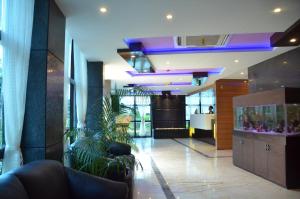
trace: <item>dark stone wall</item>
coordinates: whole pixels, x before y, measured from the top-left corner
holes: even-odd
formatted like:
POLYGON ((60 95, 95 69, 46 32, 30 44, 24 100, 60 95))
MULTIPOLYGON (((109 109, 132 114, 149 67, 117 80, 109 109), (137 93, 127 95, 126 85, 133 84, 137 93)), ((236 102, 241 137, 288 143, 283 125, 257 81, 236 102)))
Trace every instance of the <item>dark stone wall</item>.
POLYGON ((152 117, 153 123, 153 128, 185 128, 185 96, 177 95, 171 95, 167 96, 161 95, 156 95, 158 96, 153 96, 151 100, 152 117))
POLYGON ((101 114, 103 93, 103 62, 89 62, 87 63, 88 83, 88 97, 87 108, 86 123, 86 127, 90 129, 96 130, 100 130, 99 123, 99 115, 101 114))
POLYGON ((36 0, 35 3, 31 52, 29 66, 25 112, 21 147, 23 152, 24 163, 36 160, 43 159, 53 159, 61 161, 63 154, 63 97, 64 67, 63 63, 64 55, 65 21, 65 18, 53 0, 36 0))
POLYGON ((248 68, 249 85, 249 89, 250 93, 252 93, 266 90, 270 90, 282 87, 300 87, 300 49, 299 47, 295 49, 255 65, 248 68))

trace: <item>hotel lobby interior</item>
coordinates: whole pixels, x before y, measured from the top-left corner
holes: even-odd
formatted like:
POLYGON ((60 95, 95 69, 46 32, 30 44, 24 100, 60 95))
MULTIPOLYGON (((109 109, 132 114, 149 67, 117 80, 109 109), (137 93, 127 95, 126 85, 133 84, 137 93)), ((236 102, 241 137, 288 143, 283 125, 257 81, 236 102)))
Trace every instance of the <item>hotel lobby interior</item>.
POLYGON ((108 0, 0 0, 0 199, 185 199, 300 199, 300 77, 300 0, 108 0))

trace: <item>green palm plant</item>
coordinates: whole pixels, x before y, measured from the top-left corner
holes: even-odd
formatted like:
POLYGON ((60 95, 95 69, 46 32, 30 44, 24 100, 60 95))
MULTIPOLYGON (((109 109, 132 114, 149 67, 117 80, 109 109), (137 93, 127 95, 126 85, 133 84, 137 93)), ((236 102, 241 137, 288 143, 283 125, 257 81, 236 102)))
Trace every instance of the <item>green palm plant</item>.
POLYGON ((69 159, 73 168, 82 171, 95 175, 105 177, 110 174, 112 169, 117 169, 117 173, 124 174, 126 173, 126 168, 131 168, 140 166, 142 169, 142 166, 140 162, 129 156, 119 156, 115 157, 109 154, 109 146, 113 143, 122 143, 129 144, 133 150, 138 151, 138 149, 134 142, 133 138, 127 133, 128 126, 121 126, 116 123, 116 118, 121 115, 130 113, 132 109, 120 103, 121 97, 131 95, 144 96, 150 93, 141 88, 137 88, 132 91, 128 89, 118 89, 110 96, 103 97, 102 106, 96 105, 95 108, 101 108, 101 114, 98 116, 99 120, 99 127, 100 131, 85 129, 71 129, 66 132, 66 139, 75 138, 75 142, 70 146, 67 152, 67 156, 69 159))

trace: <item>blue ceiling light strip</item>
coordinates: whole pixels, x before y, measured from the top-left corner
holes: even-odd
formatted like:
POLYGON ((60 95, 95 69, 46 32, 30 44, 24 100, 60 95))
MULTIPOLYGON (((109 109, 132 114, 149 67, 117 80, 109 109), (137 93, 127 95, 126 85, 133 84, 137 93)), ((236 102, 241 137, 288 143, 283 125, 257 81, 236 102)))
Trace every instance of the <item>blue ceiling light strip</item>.
POLYGON ((153 49, 143 50, 144 54, 147 55, 154 55, 173 54, 177 54, 204 53, 216 53, 235 52, 250 52, 267 51, 271 51, 275 48, 271 47, 220 47, 216 48, 180 48, 160 49, 153 49))

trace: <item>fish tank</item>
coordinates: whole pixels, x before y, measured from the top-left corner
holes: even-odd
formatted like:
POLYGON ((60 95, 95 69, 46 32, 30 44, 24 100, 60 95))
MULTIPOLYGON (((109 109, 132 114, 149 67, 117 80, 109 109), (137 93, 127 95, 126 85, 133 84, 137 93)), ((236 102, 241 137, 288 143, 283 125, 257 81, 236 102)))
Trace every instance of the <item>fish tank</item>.
POLYGON ((260 133, 266 133, 289 134, 296 134, 300 133, 300 104, 271 104, 269 105, 245 106, 236 106, 234 109, 234 129, 237 130, 248 131, 260 133))

